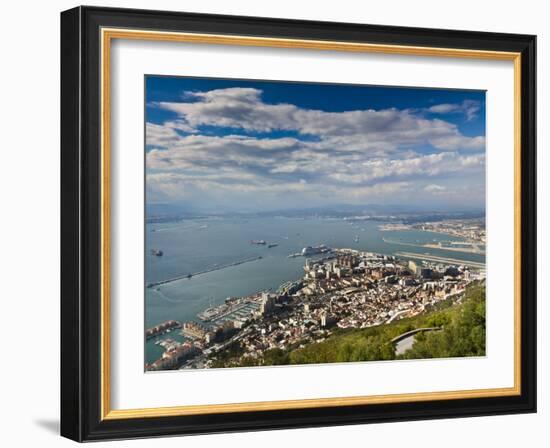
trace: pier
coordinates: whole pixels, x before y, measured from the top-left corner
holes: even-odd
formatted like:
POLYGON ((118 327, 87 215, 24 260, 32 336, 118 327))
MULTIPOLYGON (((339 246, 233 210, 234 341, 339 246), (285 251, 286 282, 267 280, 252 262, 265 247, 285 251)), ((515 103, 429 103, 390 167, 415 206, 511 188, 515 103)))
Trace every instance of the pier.
POLYGON ((169 283, 187 278, 191 278, 200 275, 215 271, 224 269, 230 267, 240 265, 248 262, 255 261, 262 259, 262 256, 256 256, 226 264, 214 267, 200 271, 194 273, 184 274, 164 280, 153 282, 147 284, 147 288, 151 288, 167 284, 169 283))

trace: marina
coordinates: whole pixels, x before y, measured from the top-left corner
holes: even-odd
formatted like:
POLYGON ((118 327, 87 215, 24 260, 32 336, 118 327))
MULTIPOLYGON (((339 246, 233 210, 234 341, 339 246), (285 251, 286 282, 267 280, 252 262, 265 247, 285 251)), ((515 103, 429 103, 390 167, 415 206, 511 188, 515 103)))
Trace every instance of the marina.
POLYGON ((202 312, 197 314, 198 318, 205 322, 220 322, 225 320, 242 318, 259 307, 258 302, 247 298, 232 302, 227 300, 226 303, 215 307, 211 307, 202 312))

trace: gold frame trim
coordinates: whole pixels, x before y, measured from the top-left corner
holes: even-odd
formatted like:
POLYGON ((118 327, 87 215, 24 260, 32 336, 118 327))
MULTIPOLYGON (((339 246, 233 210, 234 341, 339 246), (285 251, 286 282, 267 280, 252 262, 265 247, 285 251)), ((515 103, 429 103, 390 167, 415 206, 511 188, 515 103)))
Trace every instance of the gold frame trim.
POLYGON ((150 31, 131 29, 101 28, 101 212, 101 343, 101 387, 100 406, 101 420, 160 417, 271 410, 279 410, 421 401, 513 396, 521 394, 521 244, 521 53, 462 49, 345 42, 206 34, 150 31), (116 410, 110 408, 111 391, 110 386, 111 371, 110 366, 110 154, 110 54, 112 39, 123 39, 264 47, 392 54, 434 57, 447 57, 513 61, 514 65, 514 256, 514 346, 514 387, 503 388, 382 395, 237 403, 209 405, 200 405, 116 410))

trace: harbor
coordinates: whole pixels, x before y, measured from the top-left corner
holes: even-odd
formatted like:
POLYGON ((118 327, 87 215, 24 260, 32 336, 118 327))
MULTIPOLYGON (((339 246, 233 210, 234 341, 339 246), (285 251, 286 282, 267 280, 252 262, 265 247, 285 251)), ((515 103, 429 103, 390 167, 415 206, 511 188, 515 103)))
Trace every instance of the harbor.
MULTIPOLYGON (((146 250, 158 248, 164 249, 164 257, 146 256, 146 282, 157 285, 146 289, 146 323, 147 329, 169 319, 184 321, 200 319, 196 316, 209 308, 224 304, 228 297, 247 297, 262 291, 277 291, 284 283, 289 287, 303 276, 304 258, 324 258, 330 256, 330 252, 304 257, 301 252, 309 246, 315 248, 323 245, 327 248, 344 247, 392 255, 405 252, 404 258, 427 259, 435 256, 434 262, 480 266, 484 266, 485 255, 476 253, 456 252, 440 249, 409 246, 407 251, 403 252, 404 246, 384 241, 385 232, 378 229, 380 223, 365 221, 354 227, 341 219, 269 217, 271 218, 223 219, 209 219, 207 229, 198 227, 206 225, 204 219, 194 224, 188 221, 177 227, 172 223, 156 224, 157 232, 148 233, 146 250), (265 240, 266 245, 251 244, 251 240, 265 240), (191 277, 177 272, 190 272, 195 274, 191 277), (361 227, 359 242, 354 241, 361 227), (268 244, 278 245, 268 249, 268 244), (297 256, 289 258, 290 253, 297 256)), ((461 238, 410 229, 392 231, 391 240, 422 244, 441 240, 461 242, 461 238)), ((150 340, 146 345, 146 359, 155 360, 163 351, 150 340)), ((181 337, 172 332, 170 337, 176 339, 181 337)))
POLYGON ((228 320, 233 320, 241 318, 256 310, 259 306, 258 301, 248 297, 241 299, 227 299, 224 304, 209 308, 202 312, 197 314, 197 317, 204 322, 212 322, 219 323, 228 320))
MULTIPOLYGON (((155 360, 146 362, 146 371, 240 366, 243 358, 248 358, 244 365, 260 358, 274 348, 283 351, 321 341, 333 334, 333 328, 354 330, 389 324, 396 320, 418 316, 442 302, 449 304, 460 302, 463 298, 467 288, 473 284, 484 287, 485 271, 463 265, 448 265, 422 260, 422 264, 391 256, 345 248, 330 249, 337 256, 322 261, 306 259, 303 268, 304 273, 301 279, 293 284, 282 284, 276 292, 262 291, 248 296, 228 298, 222 304, 211 307, 197 314, 198 319, 184 322, 180 334, 183 340, 156 341, 155 345, 163 347, 165 352, 155 360)), ((404 332, 389 341, 398 355, 402 355, 412 347, 415 335, 421 332, 440 331, 442 327, 424 326, 404 332)))

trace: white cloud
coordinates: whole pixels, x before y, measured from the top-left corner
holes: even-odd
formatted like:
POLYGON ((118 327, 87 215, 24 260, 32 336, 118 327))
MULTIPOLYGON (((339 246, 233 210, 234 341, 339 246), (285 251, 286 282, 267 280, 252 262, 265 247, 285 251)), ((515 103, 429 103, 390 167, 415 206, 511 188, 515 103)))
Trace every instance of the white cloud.
MULTIPOLYGON (((156 103, 157 107, 177 113, 177 118, 162 124, 146 123, 146 143, 150 150, 146 155, 148 199, 179 201, 199 201, 224 205, 230 203, 281 206, 295 202, 309 206, 330 202, 374 202, 400 200, 418 200, 419 190, 425 199, 463 200, 464 192, 460 184, 476 189, 478 196, 484 191, 485 141, 483 136, 465 137, 454 124, 441 119, 428 119, 410 110, 385 109, 332 112, 304 109, 291 104, 267 104, 262 101, 260 90, 249 88, 232 88, 200 92, 187 92, 182 102, 156 103), (294 137, 259 137, 249 132, 270 132, 279 130, 296 132, 294 137), (230 135, 211 135, 201 132, 200 128, 207 125, 232 130, 230 135)), ((455 113, 465 105, 434 105, 432 113, 455 113)))
MULTIPOLYGON (((335 149, 363 151, 368 150, 391 150, 404 145, 430 144, 439 149, 445 150, 468 149, 483 149, 485 142, 482 136, 473 138, 462 135, 454 124, 443 120, 422 118, 408 110, 389 109, 377 110, 373 109, 338 112, 327 112, 319 110, 303 109, 291 104, 267 104, 262 101, 260 90, 252 88, 229 88, 202 92, 189 92, 184 96, 194 101, 154 103, 157 107, 177 113, 181 120, 193 129, 205 125, 259 132, 270 132, 276 130, 294 131, 302 135, 314 136, 322 139, 325 145, 332 145, 335 149)), ((435 110, 444 106, 459 107, 454 105, 440 105, 431 107, 435 110)), ((465 106, 468 111, 473 111, 477 106, 471 105, 465 106)))
MULTIPOLYGON (((403 158, 399 153, 393 156, 372 158, 367 155, 353 152, 319 150, 314 143, 304 142, 291 138, 271 139, 237 136, 216 137, 199 135, 180 137, 177 143, 166 149, 154 149, 147 154, 148 181, 158 189, 165 183, 164 193, 174 196, 178 196, 178 184, 186 193, 194 188, 204 192, 210 189, 222 190, 226 193, 235 192, 253 192, 272 195, 293 192, 313 193, 318 189, 334 195, 356 199, 366 194, 387 194, 421 179, 457 175, 468 176, 473 175, 484 176, 485 154, 461 154, 457 152, 442 152, 434 154, 420 154, 407 152, 403 158)), ((426 191, 436 193, 434 186, 426 191)))
POLYGON ((179 140, 179 136, 175 130, 169 126, 165 124, 161 125, 150 123, 146 123, 146 141, 147 145, 157 146, 161 146, 165 147, 171 144, 175 143, 179 140))
POLYGON ((231 135, 222 137, 199 135, 191 135, 180 137, 166 149, 156 148, 147 153, 147 169, 152 170, 170 171, 186 169, 188 170, 197 167, 205 168, 212 167, 216 169, 221 166, 233 165, 240 166, 244 169, 248 166, 257 168, 261 167, 270 168, 274 167, 280 159, 286 157, 302 145, 298 140, 291 138, 270 139, 266 138, 262 139, 231 135))
POLYGON ((429 184, 424 187, 424 191, 431 193, 438 194, 439 194, 443 193, 447 191, 447 187, 436 184, 429 184))
POLYGON ((469 100, 465 100, 461 103, 445 103, 432 106, 428 108, 428 112, 441 114, 458 113, 463 113, 466 117, 468 121, 470 121, 475 118, 476 118, 481 107, 479 101, 469 100))
POLYGON ((345 171, 333 170, 329 177, 344 183, 359 184, 371 182, 382 179, 415 179, 425 177, 433 177, 461 172, 465 175, 476 172, 483 173, 485 159, 483 154, 463 156, 457 153, 438 153, 440 154, 421 155, 412 158, 402 159, 389 159, 391 158, 368 160, 364 162, 360 166, 348 167, 345 171))
POLYGON ((149 146, 155 146, 166 147, 178 142, 181 137, 177 130, 188 133, 196 133, 197 131, 191 127, 183 120, 178 120, 176 121, 172 121, 166 122, 161 125, 148 122, 146 125, 146 144, 149 146))

